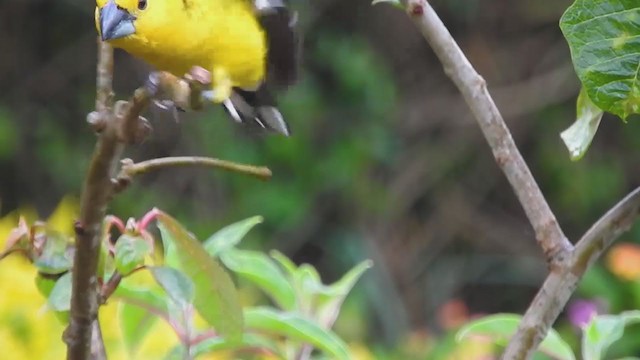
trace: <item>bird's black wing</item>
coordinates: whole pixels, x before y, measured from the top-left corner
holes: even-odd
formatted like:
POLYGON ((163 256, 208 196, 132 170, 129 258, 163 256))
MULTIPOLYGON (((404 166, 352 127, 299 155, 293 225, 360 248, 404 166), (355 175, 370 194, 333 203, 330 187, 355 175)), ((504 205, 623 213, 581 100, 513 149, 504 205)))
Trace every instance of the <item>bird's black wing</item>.
POLYGON ((288 136, 290 134, 288 126, 278 108, 273 92, 291 85, 297 80, 299 69, 300 41, 295 29, 296 20, 294 15, 282 0, 252 0, 257 17, 266 35, 268 51, 267 56, 267 74, 266 79, 256 90, 236 89, 231 98, 224 102, 225 109, 234 120, 244 123, 254 123, 264 128, 272 130, 288 136))

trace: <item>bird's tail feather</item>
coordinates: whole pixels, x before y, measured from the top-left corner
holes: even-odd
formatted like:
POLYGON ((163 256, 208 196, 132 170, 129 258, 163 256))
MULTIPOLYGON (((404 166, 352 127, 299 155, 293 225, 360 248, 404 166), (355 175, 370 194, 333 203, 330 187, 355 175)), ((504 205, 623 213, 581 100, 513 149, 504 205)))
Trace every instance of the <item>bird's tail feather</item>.
POLYGON ((223 102, 223 106, 226 112, 237 122, 249 125, 257 125, 260 127, 277 132, 286 136, 290 135, 289 127, 277 107, 276 101, 270 93, 265 84, 263 84, 255 91, 248 91, 240 89, 234 89, 234 92, 230 98, 223 102))
POLYGON ((224 109, 235 121, 250 125, 254 125, 277 132, 286 136, 290 135, 289 127, 277 107, 276 101, 269 90, 281 89, 293 84, 298 78, 299 67, 300 39, 294 28, 295 18, 286 6, 286 0, 254 0, 258 19, 265 32, 268 50, 266 62, 267 68, 266 79, 257 90, 253 91, 244 90, 236 88, 230 98, 223 102, 224 109))

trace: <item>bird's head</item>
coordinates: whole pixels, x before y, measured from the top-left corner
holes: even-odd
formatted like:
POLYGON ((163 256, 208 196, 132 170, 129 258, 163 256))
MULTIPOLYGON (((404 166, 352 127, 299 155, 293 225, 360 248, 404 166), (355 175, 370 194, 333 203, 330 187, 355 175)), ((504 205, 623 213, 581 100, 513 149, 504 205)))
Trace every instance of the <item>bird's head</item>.
POLYGON ((137 26, 140 18, 144 18, 145 14, 148 10, 148 0, 96 0, 96 8, 95 15, 97 28, 103 41, 115 40, 133 35, 137 33, 137 26))

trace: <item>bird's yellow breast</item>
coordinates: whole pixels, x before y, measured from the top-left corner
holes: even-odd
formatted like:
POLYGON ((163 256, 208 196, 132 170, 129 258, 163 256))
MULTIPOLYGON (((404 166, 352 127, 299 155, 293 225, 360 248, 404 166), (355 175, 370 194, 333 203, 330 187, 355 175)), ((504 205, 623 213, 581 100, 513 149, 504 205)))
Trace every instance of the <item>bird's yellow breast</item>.
POLYGON ((266 44, 265 35, 250 6, 249 1, 235 0, 157 0, 148 2, 148 8, 139 13, 135 21, 136 33, 121 39, 112 40, 111 43, 144 60, 158 69, 170 72, 181 77, 194 66, 200 66, 211 71, 222 69, 226 72, 233 85, 244 88, 254 87, 262 81, 265 74, 266 52, 266 44))

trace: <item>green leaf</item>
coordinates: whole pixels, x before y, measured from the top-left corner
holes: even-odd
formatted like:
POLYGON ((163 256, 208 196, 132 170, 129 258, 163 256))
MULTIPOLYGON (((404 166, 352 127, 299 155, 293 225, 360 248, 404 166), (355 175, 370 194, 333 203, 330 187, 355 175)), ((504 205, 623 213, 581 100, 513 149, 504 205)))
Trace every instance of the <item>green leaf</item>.
POLYGON ((145 309, 148 312, 157 317, 161 317, 168 320, 169 316, 167 310, 167 304, 164 298, 159 294, 151 290, 144 288, 139 288, 131 286, 127 284, 127 279, 123 279, 119 286, 116 289, 113 296, 128 304, 145 309))
POLYGON ((373 0, 371 4, 374 5, 386 3, 402 8, 404 8, 399 0, 373 0))
POLYGON ((312 312, 316 302, 317 295, 328 291, 328 287, 324 286, 316 269, 312 266, 308 264, 302 264, 297 270, 293 279, 298 299, 299 310, 303 313, 310 313, 312 312))
POLYGON ((294 290, 291 284, 287 280, 279 267, 266 255, 260 252, 234 249, 228 249, 220 254, 220 259, 224 265, 242 277, 250 281, 260 288, 267 294, 282 308, 286 310, 292 310, 296 304, 296 299, 294 290))
POLYGON ((640 323, 640 311, 624 312, 618 315, 600 315, 593 317, 589 324, 583 329, 582 349, 584 360, 596 360, 601 359, 604 354, 611 344, 620 339, 623 335, 625 326, 634 323, 640 323))
POLYGON ((43 274, 38 273, 35 278, 35 281, 36 287, 40 293, 42 295, 46 298, 48 298, 57 281, 52 278, 45 276, 41 275, 43 274))
POLYGON ((215 233, 204 242, 204 246, 208 253, 213 256, 217 256, 221 253, 236 246, 253 227, 259 223, 263 222, 263 218, 260 216, 256 216, 237 222, 227 226, 215 233))
MULTIPOLYGON (((515 333, 522 318, 520 315, 512 314, 497 314, 487 316, 471 322, 462 327, 456 334, 456 341, 459 342, 467 338, 478 336, 483 337, 487 337, 494 341, 498 345, 505 346, 511 337, 515 333)), ((570 347, 559 335, 554 329, 549 329, 547 336, 541 343, 538 350, 558 360, 574 360, 575 356, 570 347)))
POLYGON ((46 232, 46 238, 41 255, 35 260, 34 264, 40 273, 56 275, 70 270, 72 265, 72 253, 69 249, 69 238, 66 236, 53 230, 47 229, 46 232))
POLYGON ((350 359, 351 357, 348 349, 345 343, 334 333, 328 330, 325 330, 313 322, 297 314, 289 312, 279 312, 269 308, 262 307, 247 309, 245 312, 246 327, 268 333, 281 336, 285 336, 289 339, 311 344, 330 355, 334 359, 350 359))
POLYGON ((366 260, 355 266, 338 281, 328 287, 326 292, 320 298, 316 317, 321 327, 330 328, 336 320, 343 302, 361 276, 372 266, 372 260, 366 260))
POLYGON ((561 19, 560 26, 570 48, 575 69, 592 102, 602 110, 616 114, 625 120, 629 115, 640 112, 640 84, 639 80, 640 62, 640 42, 637 18, 640 16, 640 2, 633 0, 577 0, 566 11, 561 19))
POLYGON ((284 359, 284 356, 274 341, 258 334, 244 334, 241 342, 229 342, 224 339, 219 337, 207 339, 191 347, 191 352, 194 357, 208 353, 218 351, 248 349, 256 349, 267 350, 280 358, 284 359))
POLYGON ((48 302, 48 307, 55 311, 68 311, 70 308, 71 295, 72 281, 72 276, 70 271, 59 278, 56 282, 49 295, 48 302))
POLYGON ((151 254, 151 247, 149 243, 141 237, 138 237, 126 235, 122 235, 117 241, 115 247, 115 268, 124 276, 130 274, 133 270, 143 265, 144 265, 145 257, 151 254))
POLYGON ((210 324, 222 335, 232 341, 238 341, 242 338, 243 326, 243 316, 238 294, 230 277, 217 261, 206 252, 203 246, 174 219, 163 212, 159 212, 157 218, 160 227, 164 227, 166 232, 170 234, 175 246, 181 264, 181 268, 194 284, 195 291, 194 306, 205 320, 210 324))
POLYGON ((180 344, 171 349, 164 358, 164 360, 177 360, 192 359, 192 358, 188 353, 187 355, 187 350, 184 345, 180 344))
POLYGON ((170 233, 162 226, 158 226, 160 231, 163 248, 164 257, 163 264, 168 267, 179 268, 180 266, 180 261, 177 253, 175 247, 175 242, 171 233, 170 233))
POLYGON ((194 297, 194 286, 191 280, 178 270, 168 267, 150 267, 149 269, 157 283, 161 286, 173 301, 182 306, 191 303, 194 297))
POLYGON ((284 269, 286 273, 291 279, 295 278, 297 271, 297 267, 290 259, 280 252, 276 250, 272 250, 269 255, 284 269))
POLYGON ((592 140, 596 133, 604 112, 594 104, 589 98, 583 86, 577 100, 577 119, 570 127, 563 131, 560 135, 570 154, 571 160, 576 161, 582 158, 586 152, 592 140))
POLYGON ((120 328, 122 333, 123 341, 127 350, 130 354, 134 353, 142 342, 149 331, 155 323, 158 317, 153 314, 143 307, 132 305, 123 301, 118 303, 118 315, 120 328))

